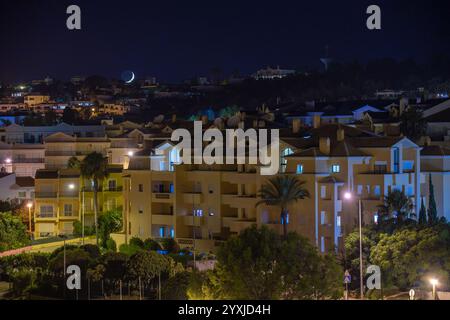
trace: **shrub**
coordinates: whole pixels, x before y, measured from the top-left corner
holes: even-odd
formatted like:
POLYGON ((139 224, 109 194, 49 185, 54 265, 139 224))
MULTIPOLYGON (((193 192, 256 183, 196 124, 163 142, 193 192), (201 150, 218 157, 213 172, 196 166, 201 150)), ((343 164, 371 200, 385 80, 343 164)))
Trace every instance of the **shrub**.
POLYGON ((131 246, 135 246, 140 248, 144 248, 144 243, 141 239, 137 237, 134 237, 130 239, 129 244, 131 246))
POLYGON ((143 249, 135 245, 123 244, 119 246, 119 252, 122 253, 126 254, 126 255, 130 256, 134 254, 143 250, 143 249))
POLYGON ((117 245, 115 241, 111 238, 109 238, 106 242, 106 246, 107 250, 115 252, 117 251, 117 245))
POLYGON ((162 299, 167 300, 188 300, 187 292, 190 282, 191 276, 189 272, 180 272, 175 275, 167 280, 164 284, 161 291, 162 299))
POLYGON ((147 250, 155 251, 160 250, 162 249, 160 244, 156 241, 150 238, 149 238, 145 240, 143 244, 143 248, 147 250))
POLYGON ((165 238, 163 239, 162 240, 162 245, 164 249, 165 250, 166 250, 170 253, 176 253, 179 251, 179 247, 177 243, 174 239, 170 238, 165 238))

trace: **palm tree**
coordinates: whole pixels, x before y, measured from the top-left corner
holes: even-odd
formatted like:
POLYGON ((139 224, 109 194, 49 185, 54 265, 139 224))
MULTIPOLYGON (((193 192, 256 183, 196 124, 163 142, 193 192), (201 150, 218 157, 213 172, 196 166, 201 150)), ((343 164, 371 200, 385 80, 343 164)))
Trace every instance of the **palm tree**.
POLYGON ((79 169, 81 164, 81 162, 77 157, 73 156, 68 160, 67 167, 71 169, 79 169))
POLYGON ((396 215, 395 216, 399 224, 412 216, 412 210, 414 206, 410 198, 407 197, 402 191, 398 190, 394 190, 387 195, 384 199, 384 204, 378 207, 384 219, 389 218, 391 213, 396 215))
POLYGON ((107 168, 108 164, 107 158, 102 155, 102 153, 94 152, 87 155, 81 162, 80 167, 81 174, 83 178, 91 180, 93 189, 94 197, 94 222, 95 226, 96 242, 98 246, 98 196, 99 186, 102 181, 108 177, 108 172, 107 168))
POLYGON ((259 193, 262 200, 257 203, 256 206, 263 204, 270 206, 278 206, 281 210, 281 220, 283 224, 283 230, 284 238, 287 238, 287 228, 288 206, 297 201, 303 199, 310 197, 309 191, 304 187, 305 182, 299 180, 294 176, 282 175, 284 176, 279 176, 269 179, 267 184, 263 185, 259 193))

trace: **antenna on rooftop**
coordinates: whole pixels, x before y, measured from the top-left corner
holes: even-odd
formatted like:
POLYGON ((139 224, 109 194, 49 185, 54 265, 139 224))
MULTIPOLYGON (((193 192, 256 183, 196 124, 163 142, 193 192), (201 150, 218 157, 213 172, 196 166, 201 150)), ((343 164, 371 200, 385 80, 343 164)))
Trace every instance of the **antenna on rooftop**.
POLYGON ((329 65, 332 61, 332 60, 329 56, 329 47, 327 44, 325 47, 325 57, 320 59, 320 60, 324 66, 326 72, 328 69, 329 65))

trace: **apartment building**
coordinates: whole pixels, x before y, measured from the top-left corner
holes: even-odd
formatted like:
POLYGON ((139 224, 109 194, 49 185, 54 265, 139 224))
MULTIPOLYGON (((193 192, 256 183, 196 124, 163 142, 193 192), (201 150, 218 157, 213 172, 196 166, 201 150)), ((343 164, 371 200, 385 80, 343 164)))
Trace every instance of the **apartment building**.
POLYGON ((105 126, 101 125, 71 125, 64 123, 59 123, 58 125, 52 126, 23 126, 15 124, 12 124, 6 127, 4 131, 0 133, 0 141, 8 143, 17 143, 42 144, 47 136, 57 133, 64 133, 68 135, 73 135, 79 137, 105 137, 105 126))
POLYGON ((434 189, 434 193, 438 216, 444 217, 450 222, 450 199, 449 195, 450 185, 450 149, 440 146, 426 144, 421 151, 421 172, 422 176, 421 183, 421 195, 425 206, 428 210, 429 205, 428 201, 429 197, 429 184, 430 176, 434 189))
POLYGON ((270 177, 261 175, 259 165, 179 165, 179 152, 170 142, 161 143, 154 148, 151 155, 135 155, 130 160, 129 166, 124 175, 125 193, 124 217, 126 222, 126 240, 134 236, 159 238, 174 237, 182 247, 194 247, 198 250, 210 251, 221 241, 253 225, 265 225, 281 234, 283 223, 288 223, 288 230, 297 232, 309 238, 323 252, 342 248, 343 237, 354 229, 357 223, 358 213, 357 198, 362 200, 364 222, 377 221, 377 206, 383 203, 383 197, 393 190, 402 190, 411 198, 416 206, 421 203, 419 195, 421 183, 420 158, 420 147, 405 138, 395 138, 381 137, 369 132, 346 126, 336 125, 317 125, 308 135, 286 134, 281 137, 281 161, 280 174, 295 175, 304 182, 312 197, 292 205, 287 221, 280 221, 280 209, 263 205, 256 207, 256 203, 260 200, 257 195, 261 187, 270 177), (354 195, 353 201, 345 201, 342 194, 349 191, 354 195))
POLYGON ((79 137, 59 132, 46 137, 44 140, 45 154, 45 167, 48 169, 59 169, 66 168, 70 158, 75 157, 81 161, 85 156, 93 152, 97 152, 107 156, 107 151, 110 146, 110 140, 105 137, 79 137))
POLYGON ((45 168, 45 150, 43 145, 37 144, 8 144, 0 141, 0 168, 3 172, 14 173, 19 177, 27 177, 29 176, 34 177, 37 170, 45 168))
POLYGON ((0 172, 0 190, 2 191, 0 194, 0 201, 15 201, 19 203, 22 203, 26 201, 32 201, 34 197, 34 179, 31 177, 17 177, 15 173, 10 173, 0 172))
POLYGON ((24 103, 29 107, 33 107, 33 106, 49 102, 50 100, 50 96, 38 94, 29 94, 24 97, 24 103))
MULTIPOLYGON (((69 235, 73 234, 74 221, 80 221, 84 216, 84 222, 86 226, 90 226, 94 225, 94 194, 91 182, 81 177, 79 170, 69 169, 50 170, 46 169, 37 171, 35 182, 34 218, 35 226, 34 234, 35 238, 43 238, 65 234, 69 235)), ((109 174, 108 178, 104 180, 98 193, 98 207, 100 215, 105 212, 115 210, 122 210, 123 206, 123 189, 122 170, 122 166, 109 166, 108 172, 109 174)))

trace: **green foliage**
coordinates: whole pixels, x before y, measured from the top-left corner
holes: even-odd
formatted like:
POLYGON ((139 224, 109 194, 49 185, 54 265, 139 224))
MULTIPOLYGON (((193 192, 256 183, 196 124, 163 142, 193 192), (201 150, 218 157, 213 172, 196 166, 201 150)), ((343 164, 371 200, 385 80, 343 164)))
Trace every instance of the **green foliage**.
POLYGON ((384 282, 386 286, 396 286, 404 290, 409 288, 414 285, 419 285, 427 280, 428 276, 433 275, 441 279, 448 279, 450 272, 450 227, 446 224, 442 224, 432 227, 423 228, 417 229, 405 229, 397 231, 391 235, 385 234, 380 234, 380 241, 372 248, 370 256, 370 262, 381 267, 384 282))
POLYGON ((80 168, 81 174, 83 178, 91 180, 93 184, 94 202, 94 217, 95 225, 94 225, 96 237, 97 245, 98 243, 98 194, 100 183, 109 176, 108 169, 108 159, 100 153, 96 152, 92 152, 83 159, 80 164, 80 168))
POLYGON ((384 221, 391 219, 396 219, 396 222, 400 224, 413 217, 412 216, 414 206, 412 202, 402 191, 398 190, 394 190, 387 195, 384 200, 384 205, 379 207, 381 210, 381 220, 384 221))
POLYGON ((427 215, 426 210, 423 199, 421 201, 421 206, 419 214, 419 218, 418 223, 421 225, 426 225, 427 223, 427 215))
POLYGON ((98 220, 99 236, 100 234, 101 245, 103 248, 107 248, 107 242, 110 238, 110 234, 115 232, 119 232, 122 228, 122 213, 118 211, 108 211, 99 217, 98 220))
POLYGON ((14 216, 10 213, 0 213, 0 252, 4 251, 18 248, 26 246, 30 244, 30 240, 28 236, 26 226, 22 222, 19 217, 14 216))
MULTIPOLYGON (((75 265, 79 266, 82 271, 86 272, 89 265, 92 261, 92 257, 85 250, 78 248, 73 248, 67 249, 66 247, 66 266, 75 265)), ((64 268, 64 250, 60 252, 54 257, 50 260, 49 265, 49 269, 53 272, 57 274, 63 274, 64 268)))
POLYGON ((153 251, 140 251, 131 256, 127 264, 127 271, 126 275, 128 279, 136 280, 140 277, 143 281, 153 279, 161 273, 169 270, 169 264, 167 259, 163 256, 153 251))
POLYGON ((106 242, 106 249, 110 251, 115 252, 117 251, 117 245, 115 241, 111 238, 109 238, 106 242))
POLYGON ((91 244, 87 244, 80 246, 80 250, 81 249, 88 253, 92 260, 93 259, 98 259, 101 255, 100 249, 98 246, 91 244))
POLYGON ((259 191, 259 195, 263 200, 259 201, 256 206, 263 204, 270 206, 278 206, 281 210, 281 219, 283 223, 283 229, 284 237, 287 238, 287 226, 288 206, 297 201, 303 199, 310 197, 309 191, 304 187, 305 182, 299 180, 294 176, 282 175, 284 176, 277 176, 268 180, 268 183, 262 186, 261 190, 259 191))
POLYGON ((436 203, 434 193, 434 187, 432 182, 431 173, 429 176, 429 199, 428 218, 428 222, 429 224, 433 224, 437 222, 438 220, 436 205, 436 203))
POLYGON ((135 246, 139 248, 144 248, 144 243, 141 238, 136 237, 134 237, 130 239, 129 244, 131 246, 135 246))
MULTIPOLYGON (((74 235, 79 237, 82 236, 82 225, 81 221, 74 221, 73 224, 74 232, 73 230, 74 235)), ((95 227, 93 226, 89 226, 85 225, 84 228, 84 235, 87 236, 91 236, 95 234, 95 227)))
POLYGON ((81 165, 81 161, 76 157, 74 156, 68 160, 67 167, 71 169, 79 169, 81 165))
POLYGON ((11 273, 11 280, 13 284, 12 287, 12 295, 16 297, 20 297, 24 298, 28 297, 31 292, 36 289, 36 273, 32 270, 28 269, 21 269, 15 271, 11 273))
POLYGON ((243 299, 316 299, 335 297, 340 288, 341 272, 334 258, 330 256, 322 257, 312 245, 305 238, 293 233, 283 240, 274 232, 264 227, 260 229, 253 227, 243 231, 239 236, 229 239, 220 249, 217 256, 218 260, 215 271, 206 272, 207 278, 201 286, 201 290, 190 288, 189 292, 190 296, 198 295, 202 298, 243 299))
POLYGON ((104 270, 103 274, 104 278, 114 282, 115 281, 123 280, 125 276, 128 257, 127 255, 122 253, 108 252, 102 258, 102 263, 104 266, 104 270))
POLYGON ((123 244, 119 246, 119 252, 122 253, 123 253, 129 256, 134 255, 134 254, 143 250, 144 249, 140 247, 135 245, 125 244, 123 244))
POLYGON ((161 294, 163 300, 187 300, 188 298, 187 292, 191 279, 191 273, 187 272, 181 272, 168 279, 162 287, 161 294))
POLYGON ((161 245, 156 241, 150 238, 149 238, 145 240, 143 244, 143 248, 147 250, 157 251, 162 249, 161 245))
POLYGON ((170 253, 176 253, 179 251, 179 247, 177 243, 174 239, 170 238, 165 238, 161 240, 161 243, 164 250, 166 250, 170 253))
MULTIPOLYGON (((344 269, 349 271, 352 277, 352 282, 349 287, 356 289, 359 289, 360 273, 360 266, 359 243, 359 232, 360 231, 356 230, 345 237, 344 248, 345 253, 342 259, 344 269)), ((378 235, 373 227, 366 227, 362 229, 363 264, 363 269, 367 267, 370 255, 371 249, 378 241, 378 235)))
POLYGON ((23 253, 25 254, 14 255, 0 258, 0 279, 5 278, 7 279, 12 270, 17 269, 32 269, 36 270, 39 269, 43 270, 47 269, 49 261, 50 254, 44 253, 23 253))

